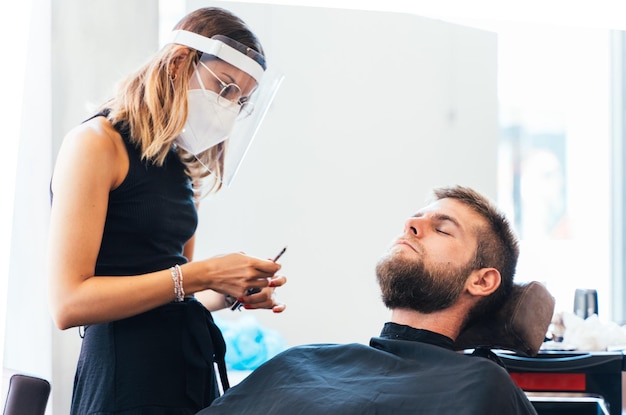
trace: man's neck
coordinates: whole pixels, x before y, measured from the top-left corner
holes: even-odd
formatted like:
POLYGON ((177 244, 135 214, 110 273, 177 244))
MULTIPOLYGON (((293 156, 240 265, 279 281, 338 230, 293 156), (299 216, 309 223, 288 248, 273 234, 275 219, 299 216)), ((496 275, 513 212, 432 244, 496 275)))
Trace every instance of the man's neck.
POLYGON ((393 323, 405 325, 418 329, 423 329, 438 333, 455 340, 459 334, 463 320, 465 315, 457 308, 453 307, 445 310, 427 314, 417 312, 417 311, 406 309, 393 309, 391 319, 393 323))

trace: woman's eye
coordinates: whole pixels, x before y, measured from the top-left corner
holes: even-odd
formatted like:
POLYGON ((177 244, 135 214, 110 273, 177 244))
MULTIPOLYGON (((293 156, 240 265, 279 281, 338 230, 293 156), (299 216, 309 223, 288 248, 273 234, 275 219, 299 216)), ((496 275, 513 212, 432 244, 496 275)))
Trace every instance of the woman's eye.
POLYGON ((223 97, 232 101, 238 101, 241 95, 239 88, 233 84, 227 84, 223 89, 221 94, 223 97))

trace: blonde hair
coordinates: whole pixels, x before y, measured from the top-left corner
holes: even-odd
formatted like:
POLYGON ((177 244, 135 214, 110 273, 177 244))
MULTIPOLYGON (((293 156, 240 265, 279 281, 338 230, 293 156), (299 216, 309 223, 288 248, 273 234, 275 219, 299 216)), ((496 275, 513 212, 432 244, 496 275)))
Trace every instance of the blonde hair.
MULTIPOLYGON (((102 105, 101 110, 107 109, 109 119, 112 124, 128 131, 131 141, 140 147, 142 158, 160 166, 164 161, 174 141, 183 129, 188 114, 187 95, 189 80, 202 53, 177 44, 168 44, 159 51, 145 64, 118 84, 116 91, 113 97, 102 105), (177 76, 172 76, 169 69, 178 64, 177 76), (178 53, 182 49, 188 49, 191 53, 182 55, 178 53)), ((260 42, 241 19, 224 9, 213 7, 199 9, 186 15, 174 28, 193 32, 209 37, 221 34, 237 41, 263 54, 260 42)), ((220 189, 226 143, 222 143, 196 156, 177 147, 179 156, 187 168, 197 197, 204 192, 215 192, 220 189)))

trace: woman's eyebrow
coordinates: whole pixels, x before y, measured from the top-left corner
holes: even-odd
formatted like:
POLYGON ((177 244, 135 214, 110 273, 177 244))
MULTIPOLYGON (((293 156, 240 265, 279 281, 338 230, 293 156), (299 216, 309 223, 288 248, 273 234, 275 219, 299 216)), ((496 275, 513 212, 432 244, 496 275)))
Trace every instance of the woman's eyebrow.
POLYGON ((221 75, 227 78, 228 83, 232 83, 237 85, 235 79, 229 74, 225 72, 221 72, 221 75))

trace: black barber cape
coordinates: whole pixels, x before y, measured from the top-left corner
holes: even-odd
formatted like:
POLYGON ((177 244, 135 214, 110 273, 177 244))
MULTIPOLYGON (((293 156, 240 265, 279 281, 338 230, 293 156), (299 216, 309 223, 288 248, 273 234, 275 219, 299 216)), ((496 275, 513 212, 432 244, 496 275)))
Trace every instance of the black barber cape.
POLYGON ((247 414, 316 415, 335 414, 346 415, 387 414, 402 415, 415 414, 458 415, 462 414, 495 415, 537 414, 532 405, 521 390, 513 382, 505 369, 489 359, 462 354, 452 350, 452 339, 435 333, 387 322, 380 336, 372 338, 369 346, 358 344, 335 345, 329 344, 298 346, 281 353, 258 368, 240 383, 229 390, 209 407, 201 411, 196 415, 242 415, 247 414))

